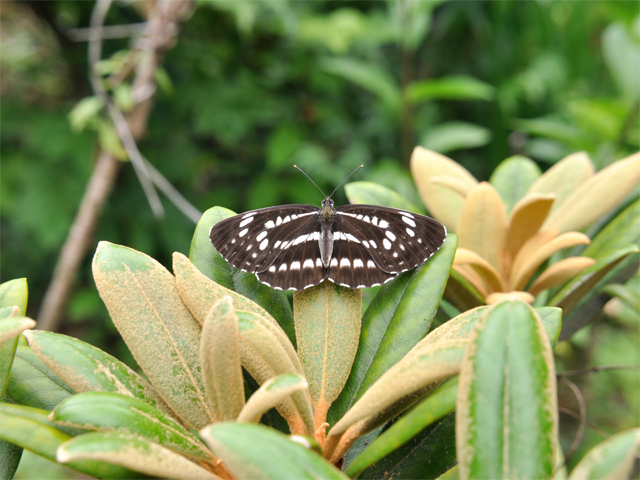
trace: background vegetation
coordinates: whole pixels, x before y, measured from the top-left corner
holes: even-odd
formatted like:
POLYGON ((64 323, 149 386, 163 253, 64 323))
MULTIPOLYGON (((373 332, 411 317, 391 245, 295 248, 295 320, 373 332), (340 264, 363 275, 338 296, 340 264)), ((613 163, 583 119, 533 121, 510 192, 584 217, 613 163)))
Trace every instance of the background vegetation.
MULTIPOLYGON (((198 2, 179 33, 177 44, 166 56, 147 133, 138 148, 200 211, 216 204, 239 211, 284 203, 319 203, 320 195, 291 165, 300 165, 325 191, 331 191, 357 164, 367 165, 356 177, 387 185, 419 204, 407 167, 410 151, 416 144, 450 155, 479 179, 487 179, 497 163, 514 154, 527 155, 545 169, 569 153, 585 149, 599 169, 639 148, 640 6, 634 1, 548 1, 520 2, 410 1, 376 2, 198 2)), ((59 251, 78 207, 99 143, 114 146, 107 133, 70 125, 69 114, 78 102, 91 94, 85 42, 75 41, 89 23, 93 2, 53 1, 49 2, 2 2, 2 70, 1 281, 27 276, 30 287, 29 315, 35 318, 59 251)), ((165 221, 155 220, 131 167, 127 163, 122 169, 92 242, 107 240, 141 250, 169 266, 171 251, 187 252, 194 225, 167 201, 165 221)), ((582 330, 555 350, 558 371, 607 364, 640 364, 638 318, 626 323, 603 317, 599 323, 582 330)), ((609 434, 640 424, 640 388, 636 371, 609 371, 578 378, 586 398, 589 421, 609 434)), ((83 339, 127 360, 128 355, 98 296, 86 258, 60 331, 83 339)), ((142 22, 141 4, 116 3, 106 20, 109 26, 142 22)), ((128 48, 129 38, 104 41, 104 59, 128 48)), ((570 447, 577 423, 561 416, 565 452, 570 447)), ((574 461, 602 437, 589 428, 574 461)), ((560 388, 560 405, 577 411, 573 394, 560 388)), ((336 192, 337 204, 345 201, 344 191, 336 192)))

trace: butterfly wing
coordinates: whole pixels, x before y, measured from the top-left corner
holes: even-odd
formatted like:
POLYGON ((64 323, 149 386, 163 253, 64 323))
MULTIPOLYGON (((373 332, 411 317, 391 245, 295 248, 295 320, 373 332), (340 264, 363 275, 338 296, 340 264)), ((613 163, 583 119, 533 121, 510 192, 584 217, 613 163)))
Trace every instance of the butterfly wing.
POLYGON ((319 233, 318 208, 308 205, 286 205, 250 211, 224 220, 211 227, 210 238, 214 246, 227 261, 237 268, 251 273, 255 273, 260 281, 274 288, 287 289, 300 289, 319 283, 324 277, 323 269, 317 267, 320 254, 318 243, 319 233))
POLYGON ((413 268, 425 261, 442 246, 446 237, 446 228, 434 219, 422 215, 391 208, 366 205, 346 205, 337 209, 334 237, 334 257, 339 268, 343 258, 350 258, 351 272, 346 268, 330 269, 329 277, 335 279, 336 283, 344 283, 354 287, 359 285, 370 286, 364 273, 374 269, 370 261, 382 272, 379 277, 383 281, 373 283, 382 283, 402 272, 413 268), (361 261, 364 266, 355 268, 356 262, 359 266, 361 261), (359 282, 354 286, 353 281, 359 282))

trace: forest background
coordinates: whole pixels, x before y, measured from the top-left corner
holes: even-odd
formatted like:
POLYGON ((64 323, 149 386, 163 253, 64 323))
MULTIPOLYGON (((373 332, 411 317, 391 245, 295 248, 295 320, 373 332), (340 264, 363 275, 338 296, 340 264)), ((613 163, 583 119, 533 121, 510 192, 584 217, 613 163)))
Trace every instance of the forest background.
MULTIPOLYGON (((328 193, 357 165, 366 164, 354 179, 378 182, 421 204, 407 166, 413 146, 420 145, 452 157, 479 179, 486 180, 499 162, 513 155, 526 155, 545 170, 571 152, 586 151, 599 169, 639 149, 640 35, 640 3, 633 1, 402 1, 383 2, 201 1, 194 4, 156 75, 157 87, 145 134, 137 145, 146 158, 201 212, 216 204, 239 211, 286 203, 320 204, 321 196, 292 165, 302 168, 328 193)), ((100 147, 127 159, 106 117, 92 116, 86 37, 94 2, 56 1, 37 2, 1 1, 1 228, 0 281, 27 276, 30 292, 28 316, 37 318, 62 245, 72 224, 100 147)), ((124 163, 91 241, 90 254, 100 239, 129 246, 170 265, 172 251, 187 252, 195 224, 163 196, 165 219, 156 219, 130 163, 124 163)), ((637 371, 608 371, 576 379, 586 399, 590 424, 574 460, 602 439, 597 430, 614 433, 640 424, 640 386, 637 371)), ((555 348, 557 370, 608 364, 640 365, 640 327, 604 317, 555 348)), ((83 263, 57 331, 83 339, 134 365, 100 300, 91 275, 89 254, 83 263)), ((141 27, 145 2, 114 2, 104 25, 127 25, 125 38, 104 39, 101 69, 114 68, 141 27)), ((568 449, 578 424, 574 419, 561 416, 564 449, 568 449)), ((112 94, 125 111, 130 88, 126 82, 112 94)), ((347 202, 343 190, 335 194, 337 205, 347 202)), ((566 393, 566 408, 573 408, 576 399, 566 393)))

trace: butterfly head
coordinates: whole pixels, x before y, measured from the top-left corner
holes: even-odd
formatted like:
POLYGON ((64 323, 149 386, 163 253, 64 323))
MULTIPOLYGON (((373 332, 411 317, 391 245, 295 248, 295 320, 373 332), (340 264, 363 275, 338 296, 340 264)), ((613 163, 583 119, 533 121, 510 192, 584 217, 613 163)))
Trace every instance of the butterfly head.
POLYGON ((331 220, 334 214, 334 202, 333 200, 329 198, 325 198, 322 202, 321 216, 324 221, 328 221, 331 220))

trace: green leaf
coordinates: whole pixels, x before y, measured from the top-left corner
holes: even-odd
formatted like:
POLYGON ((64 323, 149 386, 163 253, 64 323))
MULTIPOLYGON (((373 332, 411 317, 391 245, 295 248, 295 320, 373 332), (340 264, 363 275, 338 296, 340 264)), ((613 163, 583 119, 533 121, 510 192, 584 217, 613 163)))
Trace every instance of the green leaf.
POLYGON ((55 408, 50 418, 55 422, 59 422, 63 425, 94 430, 107 431, 117 431, 138 435, 173 451, 194 459, 215 460, 206 447, 191 433, 170 416, 145 402, 141 400, 117 393, 99 392, 85 392, 68 398, 55 408))
MULTIPOLYGON (((2 403, 0 407, 0 422, 3 426, 0 430, 0 439, 31 451, 51 461, 56 462, 56 451, 60 445, 72 438, 69 434, 63 432, 52 426, 47 417, 49 412, 18 405, 11 405, 2 403)), ((79 471, 98 478, 139 478, 132 471, 102 462, 80 460, 69 463, 67 466, 79 471)))
POLYGON ((324 479, 328 480, 339 479, 345 480, 349 478, 315 453, 292 441, 284 435, 261 425, 233 423, 219 423, 207 427, 200 432, 201 436, 217 456, 224 459, 225 465, 236 478, 249 478, 253 480, 292 479, 324 479))
POLYGON ((124 161, 129 159, 128 155, 112 122, 99 118, 97 119, 98 140, 101 147, 112 155, 117 159, 124 161))
POLYGON ((633 101, 638 98, 638 86, 640 82, 640 46, 637 40, 630 36, 625 25, 619 21, 608 25, 605 29, 602 35, 602 43, 603 55, 612 76, 620 91, 629 101, 633 101))
POLYGON ((154 259, 132 249, 103 241, 99 243, 93 262, 93 272, 96 285, 113 321, 137 362, 174 411, 192 427, 200 428, 215 420, 205 398, 199 360, 200 326, 183 303, 176 287, 175 277, 154 259), (163 358, 158 357, 160 351, 163 358))
POLYGON ((562 309, 555 307, 538 307, 534 309, 540 318, 544 326, 546 332, 551 344, 551 348, 554 349, 558 341, 562 326, 562 309))
POLYGON ((304 136, 300 128, 294 125, 285 124, 276 128, 269 137, 266 147, 266 158, 268 166, 275 170, 280 170, 291 166, 293 156, 303 144, 304 136))
POLYGON ((217 421, 235 420, 238 416, 245 404, 245 396, 239 345, 238 320, 234 310, 231 297, 227 296, 216 303, 211 309, 204 322, 200 347, 200 359, 204 384, 208 402, 213 411, 217 421))
POLYGON ((325 280, 317 286, 294 293, 295 322, 298 348, 298 352, 306 378, 309 383, 309 392, 313 402, 316 425, 324 423, 328 409, 341 392, 349 375, 358 346, 358 340, 360 333, 360 321, 362 309, 362 290, 342 287, 325 280))
MULTIPOLYGON (((20 332, 24 330, 20 325, 17 330, 18 334, 5 341, 0 348, 0 398, 4 397, 7 388, 10 372, 13 362, 16 348, 18 344, 20 332)), ((18 315, 20 310, 19 306, 7 306, 0 309, 0 332, 3 325, 7 330, 6 334, 11 337, 11 333, 16 331, 14 323, 16 315, 18 315)), ((18 320, 19 324, 22 325, 23 321, 18 320)), ((9 301, 14 300, 9 297, 9 301)))
POLYGON ((155 477, 183 480, 202 479, 218 479, 220 478, 182 456, 168 449, 140 437, 120 432, 93 432, 78 436, 63 443, 57 450, 56 457, 58 462, 71 465, 82 460, 87 461, 104 461, 155 477))
POLYGON ((557 417, 555 371, 550 344, 543 325, 533 309, 523 302, 505 301, 490 308, 476 324, 460 373, 456 419, 456 440, 458 464, 461 478, 511 479, 516 478, 550 478, 554 469, 554 453, 557 446, 557 417))
POLYGON ((634 261, 638 256, 639 248, 633 244, 611 254, 583 270, 563 287, 548 303, 563 310, 564 326, 559 340, 564 340, 580 328, 586 325, 592 318, 567 318, 570 313, 596 296, 604 284, 608 283, 617 270, 618 265, 623 265, 629 260, 634 261))
POLYGON ((11 317, 9 318, 0 318, 0 345, 5 346, 3 345, 18 337, 24 330, 35 328, 36 322, 29 318, 25 317, 11 317))
POLYGON ((369 306, 362 319, 362 328, 357 352, 350 375, 341 394, 336 400, 329 411, 328 420, 329 424, 335 424, 365 391, 385 372, 405 355, 428 331, 443 294, 455 253, 457 242, 456 234, 449 234, 444 244, 429 261, 412 271, 401 274, 397 278, 382 286, 378 293, 369 306))
POLYGON ((215 249, 209 238, 209 232, 212 226, 224 219, 236 215, 233 211, 220 207, 212 207, 203 214, 197 225, 192 239, 189 258, 198 269, 210 279, 224 287, 248 298, 264 308, 281 326, 294 346, 296 345, 293 317, 291 307, 284 292, 272 289, 259 282, 254 274, 243 272, 230 265, 215 249))
POLYGON ((458 272, 454 268, 450 272, 449 280, 445 290, 444 299, 449 302, 460 311, 466 311, 480 306, 485 305, 485 301, 481 294, 458 272))
POLYGON ((527 192, 534 183, 541 175, 541 171, 537 164, 527 157, 517 155, 508 158, 499 164, 491 176, 490 182, 496 189, 499 193, 509 212, 513 207, 527 192))
POLYGON ((402 97, 401 92, 397 83, 386 71, 371 63, 366 63, 347 58, 326 58, 319 61, 318 65, 321 70, 334 75, 351 82, 363 89, 368 91, 376 96, 385 106, 392 115, 398 115, 402 107, 402 97))
POLYGON ((636 245, 640 243, 640 199, 633 202, 606 225, 595 237, 582 253, 583 256, 587 256, 599 260, 604 259, 619 250, 630 245, 636 245))
POLYGON ((382 185, 371 182, 360 181, 350 183, 344 186, 345 192, 351 204, 360 204, 377 205, 395 208, 421 214, 423 213, 418 207, 414 205, 398 193, 382 185))
POLYGON ((23 450, 24 449, 12 443, 0 440, 0 478, 7 480, 13 479, 22 457, 23 450))
MULTIPOLYGON (((292 348, 288 349, 276 332, 273 325, 263 318, 249 312, 243 312, 237 311, 238 323, 238 331, 241 339, 240 350, 242 365, 260 385, 277 375, 288 374, 302 374, 302 367, 298 358, 292 348)), ((291 395, 291 400, 286 400, 278 406, 278 410, 287 421, 291 432, 300 434, 313 435, 315 431, 311 398, 307 391, 297 391, 291 395)), ((290 347, 290 343, 285 337, 286 341, 290 347)))
POLYGON ((640 311, 640 292, 635 288, 631 288, 625 285, 617 284, 611 284, 603 287, 603 292, 607 293, 607 294, 620 299, 630 306, 634 308, 636 311, 640 311))
POLYGON ((451 413, 441 420, 434 423, 423 430, 416 436, 401 447, 373 465, 359 475, 357 479, 434 479, 451 467, 456 462, 455 439, 455 414, 451 413))
POLYGON ((591 449, 574 468, 569 476, 569 480, 612 480, 629 478, 633 470, 634 463, 640 451, 640 429, 634 428, 614 435, 591 449))
POLYGON ((49 367, 45 365, 29 347, 18 345, 11 369, 7 389, 7 395, 16 402, 23 405, 47 410, 51 410, 62 401, 73 394, 73 390, 60 379, 49 367))
POLYGON ((469 76, 447 76, 436 79, 420 80, 415 82, 408 86, 405 92, 405 98, 412 103, 417 103, 436 100, 485 100, 489 101, 494 99, 496 88, 486 83, 469 76))
POLYGON ((119 360, 94 346, 74 338, 56 333, 36 330, 26 333, 29 344, 34 353, 72 389, 78 393, 91 391, 110 392, 115 392, 135 397, 168 413, 172 412, 160 395, 147 381, 119 360))
POLYGON ((0 286, 0 308, 13 306, 17 306, 19 309, 17 316, 25 316, 26 312, 28 297, 28 287, 26 278, 21 278, 3 282, 0 286))
POLYGON ((282 374, 268 380, 255 392, 251 396, 245 405, 237 419, 238 422, 245 422, 258 423, 263 415, 270 409, 275 407, 296 391, 308 389, 308 383, 303 376, 296 374, 282 374))
MULTIPOLYGON (((387 430, 383 433, 357 457, 353 461, 345 471, 348 476, 354 477, 364 470, 406 444, 427 427, 453 411, 456 405, 457 385, 457 378, 445 383, 398 420, 387 430)), ((385 472, 390 469, 387 461, 383 468, 385 472)), ((434 458, 431 451, 429 457, 434 458)), ((419 478, 428 478, 422 476, 419 478)), ((365 476, 363 478, 371 478, 365 476)))
POLYGON ((104 107, 104 102, 101 97, 95 96, 88 96, 79 101, 71 111, 68 116, 71 127, 74 131, 82 131, 89 125, 97 121, 100 113, 104 107))
POLYGON ((491 140, 492 134, 490 130, 478 125, 466 122, 453 121, 437 124, 430 128, 421 138, 420 145, 428 149, 444 154, 456 150, 475 148, 487 145, 491 140))

